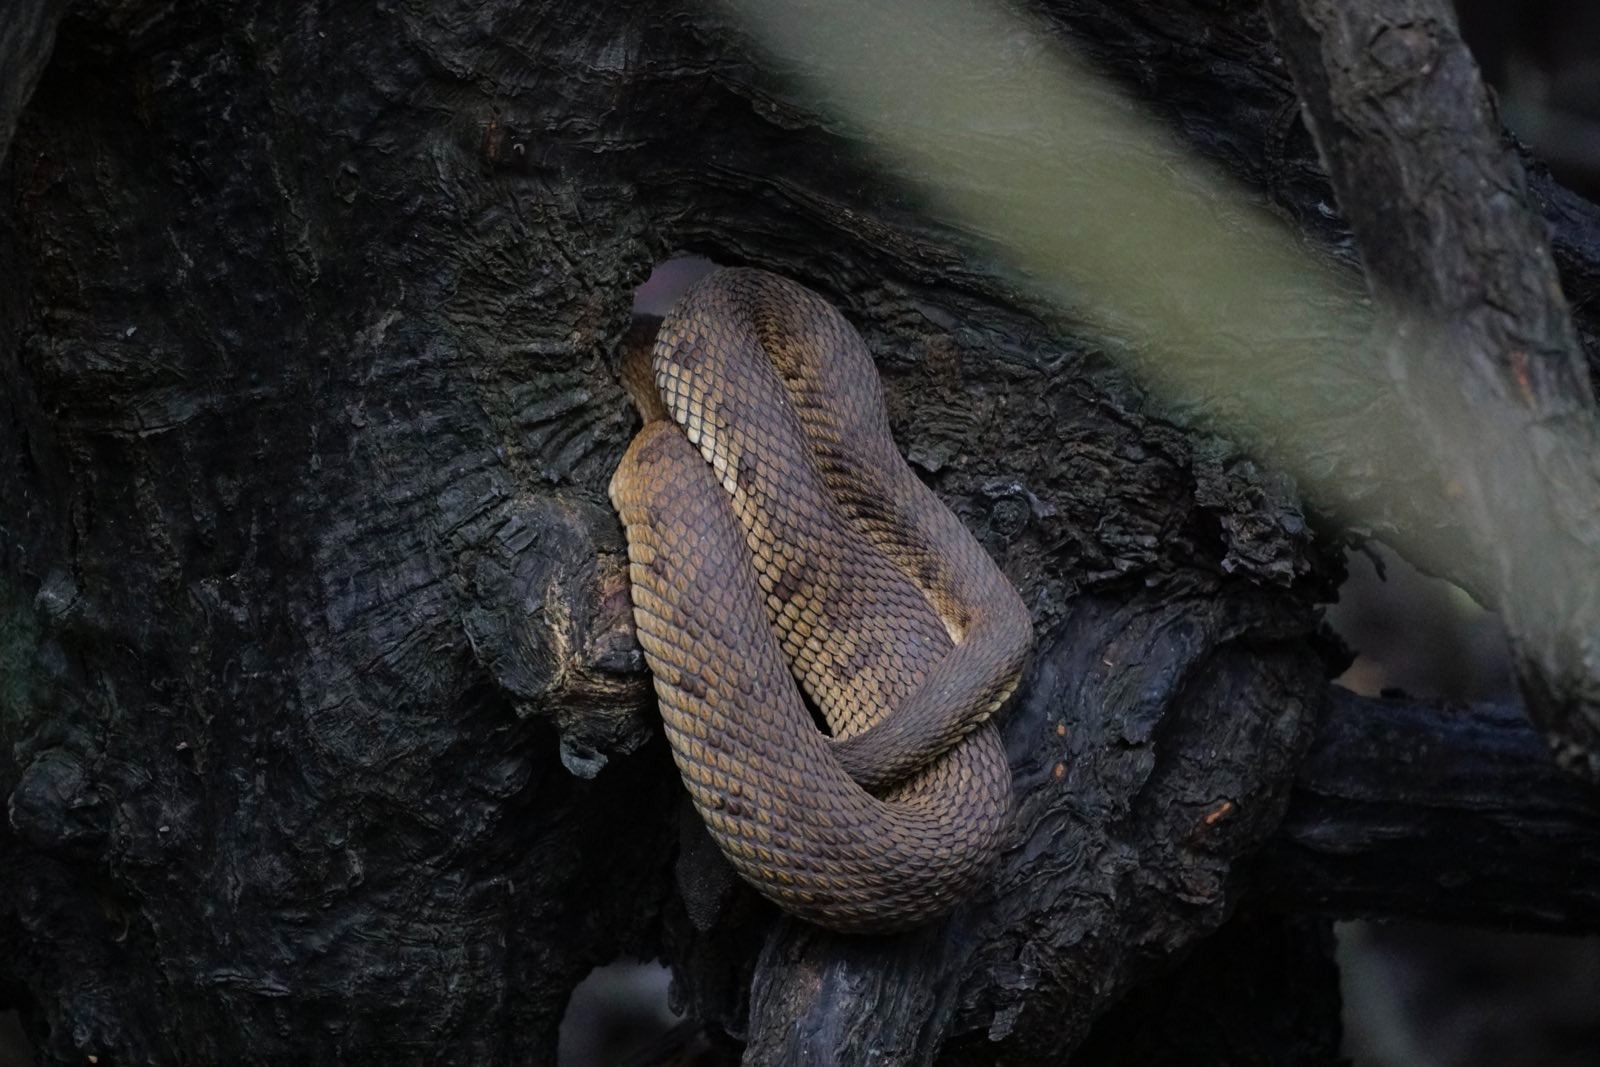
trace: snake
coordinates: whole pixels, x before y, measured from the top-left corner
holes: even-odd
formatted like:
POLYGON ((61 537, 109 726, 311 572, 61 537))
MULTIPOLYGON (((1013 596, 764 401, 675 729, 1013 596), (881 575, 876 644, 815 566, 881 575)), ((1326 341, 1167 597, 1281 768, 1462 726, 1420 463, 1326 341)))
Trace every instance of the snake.
POLYGON ((1033 639, 1031 619, 1018 593, 962 522, 910 468, 893 443, 881 379, 863 339, 831 302, 783 276, 747 267, 712 271, 688 289, 662 321, 653 345, 624 360, 623 380, 644 420, 613 475, 608 492, 625 530, 634 622, 675 764, 712 839, 740 876, 783 911, 825 928, 850 933, 888 933, 926 923, 972 895, 990 875, 1011 814, 1012 775, 993 717, 1017 688, 1033 639))

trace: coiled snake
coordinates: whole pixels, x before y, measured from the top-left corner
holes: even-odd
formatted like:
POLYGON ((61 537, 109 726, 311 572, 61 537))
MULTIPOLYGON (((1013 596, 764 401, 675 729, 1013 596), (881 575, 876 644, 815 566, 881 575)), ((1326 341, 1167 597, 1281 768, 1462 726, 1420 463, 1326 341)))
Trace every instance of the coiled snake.
POLYGON ((663 321, 647 368, 629 367, 633 393, 647 420, 611 480, 610 496, 626 527, 635 620, 677 766, 714 840, 743 877, 783 909, 824 926, 847 931, 886 931, 914 925, 951 907, 983 877, 1010 810, 1010 771, 996 731, 986 721, 1015 689, 1033 635, 1019 596, 967 530, 906 465, 891 440, 881 383, 863 342, 837 310, 809 290, 778 276, 753 270, 721 270, 696 283, 663 321), (832 739, 818 729, 802 692, 828 724, 832 739))

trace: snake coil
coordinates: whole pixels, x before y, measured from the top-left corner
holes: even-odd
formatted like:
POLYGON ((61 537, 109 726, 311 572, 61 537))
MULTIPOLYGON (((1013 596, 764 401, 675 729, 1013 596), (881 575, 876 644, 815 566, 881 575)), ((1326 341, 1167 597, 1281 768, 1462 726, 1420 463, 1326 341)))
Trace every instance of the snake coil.
POLYGON ((982 881, 1009 815, 1012 782, 1005 754, 989 719, 1016 687, 1033 636, 1021 598, 959 520, 913 473, 893 446, 880 380, 863 342, 838 311, 811 291, 778 276, 754 270, 721 270, 692 286, 662 323, 637 400, 647 419, 612 478, 610 496, 626 528, 635 619, 676 763, 711 836, 742 877, 786 911, 835 930, 881 932, 913 926, 947 910, 982 881), (805 698, 819 711, 833 736, 818 730, 805 698))

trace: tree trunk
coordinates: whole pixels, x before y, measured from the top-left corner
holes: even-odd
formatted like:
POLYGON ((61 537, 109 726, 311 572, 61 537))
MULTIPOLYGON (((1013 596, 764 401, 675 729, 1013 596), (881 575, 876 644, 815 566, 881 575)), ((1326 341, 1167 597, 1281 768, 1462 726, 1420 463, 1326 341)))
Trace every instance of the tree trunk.
MULTIPOLYGON (((1279 915, 1269 899, 1228 923, 1282 818, 1344 652, 1322 633, 1317 607, 1338 585, 1343 534, 1303 507, 1294 481, 1150 397, 1109 355, 1126 345, 1026 296, 959 226, 923 211, 853 136, 763 60, 730 14, 688 3, 80 4, 60 23, 50 64, 35 60, 61 5, 20 0, 27 32, 0 29, 0 138, 20 107, 0 186, 0 443, 15 460, 0 467, 0 796, 0 996, 20 1007, 46 1062, 550 1062, 567 993, 594 966, 627 953, 669 961, 681 1006, 750 1062, 1015 1063, 1177 1062, 1198 1018, 1217 1028, 1212 1063, 1334 1061, 1337 1007, 1323 919, 1279 915), (896 441, 1023 592, 1040 641, 1002 727, 1018 782, 1015 824, 995 884, 938 926, 893 938, 840 938, 786 919, 716 873, 661 739, 630 620, 621 536, 604 487, 636 424, 615 375, 635 285, 679 250, 789 274, 833 299, 864 334, 884 376, 896 441)), ((1261 16, 1224 5, 1149 0, 1114 6, 1056 3, 1044 23, 1138 86, 1202 153, 1227 161, 1353 278, 1324 182, 1261 16)), ((1381 381, 1303 355, 1273 370, 1338 382, 1336 409, 1314 429, 1265 422, 1248 443, 1342 475, 1368 529, 1399 532, 1430 483, 1396 484, 1346 461, 1342 441, 1396 410, 1381 381)), ((1537 178, 1583 337, 1600 314, 1600 215, 1537 178)))

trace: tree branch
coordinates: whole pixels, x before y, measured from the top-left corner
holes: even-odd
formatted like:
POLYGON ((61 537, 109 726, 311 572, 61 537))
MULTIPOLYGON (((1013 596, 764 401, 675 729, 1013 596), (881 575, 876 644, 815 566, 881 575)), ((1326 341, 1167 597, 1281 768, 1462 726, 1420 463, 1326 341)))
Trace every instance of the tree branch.
POLYGON ((1267 7, 1333 186, 1361 251, 1370 287, 1380 309, 1379 334, 1392 379, 1445 486, 1469 554, 1491 561, 1488 595, 1507 625, 1530 714, 1544 728, 1561 763, 1600 782, 1600 565, 1600 450, 1592 389, 1540 219, 1532 208, 1522 169, 1503 132, 1446 0, 1384 0, 1352 5, 1329 0, 1269 0, 1267 7))
POLYGON ((1541 739, 1520 709, 1488 705, 1444 705, 1428 701, 1364 698, 1337 687, 1311 750, 1301 767, 1286 819, 1263 853, 1253 892, 1262 902, 1279 909, 1306 909, 1341 917, 1406 917, 1579 933, 1600 932, 1600 801, 1589 788, 1556 770, 1541 739))

